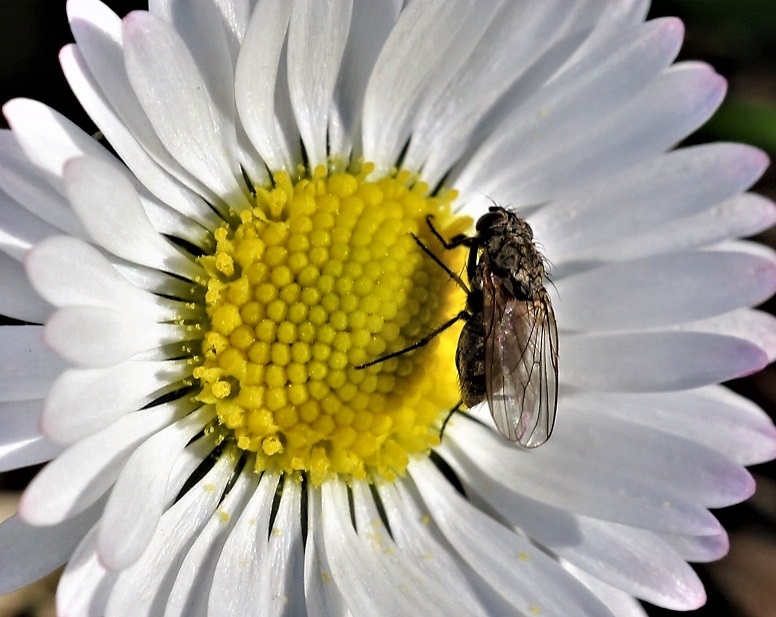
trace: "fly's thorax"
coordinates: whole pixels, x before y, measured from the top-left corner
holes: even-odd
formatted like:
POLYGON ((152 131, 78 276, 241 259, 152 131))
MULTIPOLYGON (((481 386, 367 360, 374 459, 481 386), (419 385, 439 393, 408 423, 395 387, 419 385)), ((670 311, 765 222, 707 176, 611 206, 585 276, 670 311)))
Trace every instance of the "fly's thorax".
POLYGON ((481 262, 488 263, 490 270, 506 283, 512 286, 511 292, 517 297, 534 298, 542 288, 545 275, 544 263, 541 255, 536 248, 531 238, 530 229, 526 223, 519 219, 521 225, 514 228, 510 234, 505 228, 504 233, 491 235, 482 247, 482 253, 481 262))

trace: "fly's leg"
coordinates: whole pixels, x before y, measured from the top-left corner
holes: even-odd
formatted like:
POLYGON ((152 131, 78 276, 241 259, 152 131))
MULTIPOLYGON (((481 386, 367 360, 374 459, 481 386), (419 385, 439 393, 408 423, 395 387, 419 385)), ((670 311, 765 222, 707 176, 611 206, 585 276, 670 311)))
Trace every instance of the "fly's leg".
POLYGON ((421 339, 410 345, 402 349, 383 356, 367 363, 355 366, 357 370, 363 369, 409 352, 424 346, 428 344, 432 339, 449 328, 461 319, 468 320, 471 315, 466 311, 461 311, 455 316, 421 339))
POLYGON ((461 412, 462 401, 459 401, 456 406, 451 409, 445 418, 443 422, 441 427, 439 436, 441 442, 446 427, 453 414, 457 412, 461 412))

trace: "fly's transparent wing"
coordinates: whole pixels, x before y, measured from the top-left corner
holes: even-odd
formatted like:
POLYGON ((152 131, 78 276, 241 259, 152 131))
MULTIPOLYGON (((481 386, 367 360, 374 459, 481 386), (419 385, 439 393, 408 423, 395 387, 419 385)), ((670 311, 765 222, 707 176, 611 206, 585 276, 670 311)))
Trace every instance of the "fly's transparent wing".
POLYGON ((557 404, 558 358, 558 334, 554 315, 548 295, 544 289, 532 300, 518 300, 502 291, 498 281, 487 275, 483 280, 485 341, 485 370, 487 397, 491 413, 498 429, 506 438, 528 448, 534 448, 546 442, 553 429, 557 404))

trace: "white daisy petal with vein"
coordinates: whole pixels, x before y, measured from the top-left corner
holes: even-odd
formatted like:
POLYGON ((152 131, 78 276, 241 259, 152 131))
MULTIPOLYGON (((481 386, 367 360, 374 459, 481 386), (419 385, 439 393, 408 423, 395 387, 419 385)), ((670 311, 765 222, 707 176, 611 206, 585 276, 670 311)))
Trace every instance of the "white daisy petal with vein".
POLYGON ((681 611, 704 604, 705 590, 688 562, 717 559, 728 549, 725 531, 709 510, 743 501, 755 490, 745 466, 776 457, 776 430, 762 410, 717 384, 762 369, 776 354, 776 322, 752 308, 776 291, 776 254, 739 239, 776 223, 776 206, 747 192, 768 164, 763 152, 738 143, 672 148, 709 118, 724 97, 725 81, 706 64, 675 61, 684 33, 678 19, 646 20, 647 0, 410 0, 150 0, 150 8, 120 18, 98 0, 67 1, 74 42, 59 55, 66 79, 105 139, 93 139, 52 109, 31 100, 13 100, 2 108, 11 128, 0 135, 0 313, 25 323, 0 328, 0 469, 47 463, 23 495, 18 515, 0 525, 0 593, 22 586, 64 565, 57 596, 59 614, 71 616, 426 615, 643 615, 638 599, 681 611), (558 396, 555 432, 541 448, 524 449, 495 431, 486 403, 460 410, 456 347, 464 320, 489 338, 464 286, 477 291, 465 238, 494 203, 526 220, 552 280, 544 281, 558 326, 558 396), (433 338, 428 335, 463 311, 465 316, 433 338))

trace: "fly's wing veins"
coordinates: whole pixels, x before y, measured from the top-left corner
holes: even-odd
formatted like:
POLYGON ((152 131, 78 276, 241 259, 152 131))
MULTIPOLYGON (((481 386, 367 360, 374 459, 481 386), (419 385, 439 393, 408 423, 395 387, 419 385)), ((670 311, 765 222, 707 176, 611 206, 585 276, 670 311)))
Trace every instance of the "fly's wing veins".
POLYGON ((534 448, 546 442, 553 429, 557 404, 558 355, 558 335, 554 315, 548 295, 544 289, 531 300, 519 300, 500 290, 499 281, 488 272, 483 278, 485 345, 485 369, 487 398, 492 416, 499 431, 508 439, 528 448, 534 448))

